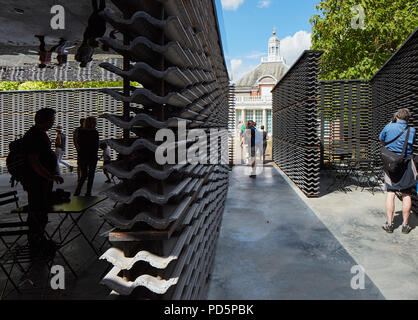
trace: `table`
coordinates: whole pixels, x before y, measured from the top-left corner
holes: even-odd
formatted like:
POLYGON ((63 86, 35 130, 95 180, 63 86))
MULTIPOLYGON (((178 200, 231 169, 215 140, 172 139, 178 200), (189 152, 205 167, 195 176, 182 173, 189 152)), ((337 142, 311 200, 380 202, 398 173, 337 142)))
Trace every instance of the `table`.
MULTIPOLYGON (((83 231, 79 224, 80 221, 86 211, 107 199, 107 197, 99 196, 82 197, 80 196, 71 196, 69 202, 62 203, 53 205, 49 211, 49 214, 60 214, 61 220, 50 236, 45 230, 47 236, 51 239, 54 239, 55 235, 58 233, 59 238, 58 245, 61 248, 65 246, 81 235, 84 238, 96 255, 98 255, 98 253, 92 242, 94 238, 90 240, 83 231), (62 234, 61 228, 63 224, 68 218, 71 220, 71 226, 62 234), (75 227, 78 231, 78 233, 69 239, 68 238, 75 227)), ((28 205, 15 209, 11 212, 20 213, 28 213, 28 205)))
POLYGON ((332 166, 335 171, 334 182, 327 188, 327 192, 328 191, 335 187, 336 191, 340 189, 346 193, 346 185, 347 181, 355 170, 356 164, 355 160, 351 158, 352 154, 351 152, 343 149, 336 149, 336 151, 332 154, 338 156, 339 159, 334 161, 332 166))

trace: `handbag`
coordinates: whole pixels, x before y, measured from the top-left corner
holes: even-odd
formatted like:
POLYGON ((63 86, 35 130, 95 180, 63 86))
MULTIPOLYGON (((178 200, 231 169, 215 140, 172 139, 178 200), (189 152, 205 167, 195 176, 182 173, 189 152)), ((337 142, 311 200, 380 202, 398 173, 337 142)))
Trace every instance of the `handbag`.
POLYGON ((390 173, 395 173, 399 171, 404 168, 404 165, 406 161, 406 148, 409 137, 409 132, 410 128, 407 126, 399 135, 390 141, 386 143, 381 149, 381 155, 383 163, 383 166, 386 171, 390 173), (402 153, 398 154, 392 151, 388 150, 385 146, 393 142, 399 138, 407 129, 407 132, 403 147, 402 153))

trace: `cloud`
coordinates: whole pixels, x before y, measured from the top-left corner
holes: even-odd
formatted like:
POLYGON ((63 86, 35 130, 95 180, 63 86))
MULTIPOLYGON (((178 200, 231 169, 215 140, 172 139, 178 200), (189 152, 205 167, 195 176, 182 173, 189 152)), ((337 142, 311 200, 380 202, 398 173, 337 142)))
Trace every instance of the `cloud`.
POLYGON ((246 59, 258 59, 262 57, 263 55, 264 57, 266 53, 264 52, 254 51, 249 54, 243 57, 246 59))
POLYGON ((270 0, 262 0, 258 2, 257 7, 260 8, 268 8, 270 6, 271 2, 270 0))
POLYGON ((290 66, 293 64, 303 51, 311 47, 311 33, 302 30, 297 32, 292 36, 285 37, 280 44, 280 53, 285 59, 287 65, 290 66))
POLYGON ((234 72, 238 69, 239 69, 242 64, 242 60, 240 59, 231 59, 231 71, 234 72))
POLYGON ((242 59, 238 59, 234 58, 236 59, 231 59, 230 63, 231 67, 230 73, 232 82, 235 82, 241 78, 247 73, 249 72, 257 66, 252 64, 246 64, 248 63, 243 64, 243 60, 242 59))
POLYGON ((237 10, 237 8, 245 1, 243 0, 221 0, 222 8, 225 10, 237 10))

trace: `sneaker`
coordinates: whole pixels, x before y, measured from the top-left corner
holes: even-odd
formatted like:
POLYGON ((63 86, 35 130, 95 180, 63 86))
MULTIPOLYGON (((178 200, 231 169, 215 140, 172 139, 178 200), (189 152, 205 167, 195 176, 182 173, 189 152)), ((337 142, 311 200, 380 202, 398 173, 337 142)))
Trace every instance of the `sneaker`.
POLYGON ((412 229, 412 227, 407 224, 408 225, 402 225, 402 233, 404 234, 408 234, 412 229))
POLYGON ((109 179, 104 182, 106 183, 111 183, 111 180, 109 179))
POLYGON ((248 177, 252 178, 256 178, 256 175, 251 175, 248 177))
POLYGON ((382 229, 386 231, 388 233, 393 233, 394 228, 393 224, 390 225, 386 222, 382 227, 382 229))

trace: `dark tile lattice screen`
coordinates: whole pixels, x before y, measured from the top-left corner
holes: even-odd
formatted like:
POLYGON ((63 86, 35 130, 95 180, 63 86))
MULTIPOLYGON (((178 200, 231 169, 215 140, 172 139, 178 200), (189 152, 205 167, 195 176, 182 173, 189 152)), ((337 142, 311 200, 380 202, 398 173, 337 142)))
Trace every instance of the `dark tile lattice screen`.
POLYGON ((319 134, 321 142, 321 163, 325 165, 330 164, 341 159, 341 153, 349 152, 351 158, 358 160, 369 159, 370 155, 371 116, 371 96, 369 80, 338 80, 336 81, 320 81, 319 120, 319 134))
POLYGON ((0 66, 0 80, 3 81, 121 81, 120 77, 99 67, 99 63, 106 61, 113 64, 121 66, 123 59, 115 57, 116 58, 106 58, 101 61, 95 60, 91 62, 84 68, 80 68, 78 62, 70 61, 66 64, 62 66, 57 66, 54 64, 49 65, 45 68, 39 69, 37 65, 25 66, 0 66))
POLYGON ((272 91, 273 95, 273 160, 296 184, 308 196, 317 196, 319 191, 320 147, 318 133, 318 103, 317 99, 320 87, 318 80, 319 67, 318 63, 323 51, 312 51, 306 50, 292 66, 272 91))
MULTIPOLYGON (((405 42, 402 46, 371 79, 372 95, 372 137, 376 139, 383 128, 392 118, 395 112, 401 108, 408 108, 413 112, 413 117, 410 124, 418 129, 418 29, 416 29, 405 42)), ((376 141, 372 145, 373 151, 379 147, 376 141)))
MULTIPOLYGON (((371 80, 372 94, 372 99, 371 103, 372 111, 372 128, 371 132, 372 138, 370 147, 373 154, 379 154, 379 145, 376 140, 379 134, 384 127, 392 118, 395 112, 401 108, 408 108, 414 114, 409 124, 418 130, 418 29, 415 30, 398 50, 374 76, 371 80)), ((418 198, 415 196, 413 200, 413 210, 418 213, 418 198)), ((418 149, 418 145, 415 145, 415 154, 418 149)))
MULTIPOLYGON (((321 162, 326 165, 339 159, 338 153, 349 152, 352 158, 357 160, 368 159, 380 159, 378 136, 382 129, 391 119, 395 111, 401 108, 408 108, 414 113, 410 124, 418 128, 418 30, 417 28, 376 74, 369 80, 316 81, 318 70, 317 60, 321 53, 306 51, 303 54, 273 90, 273 119, 274 123, 273 140, 273 159, 284 172, 309 196, 317 195, 319 183, 319 163, 316 145, 320 140, 321 148, 321 162)), ((414 210, 418 213, 418 198, 414 198, 414 210)))
MULTIPOLYGON (((35 112, 44 107, 54 108, 57 112, 55 125, 61 124, 67 137, 65 159, 76 159, 76 152, 73 144, 72 133, 79 125, 79 119, 84 117, 91 116, 97 117, 104 113, 112 113, 116 115, 122 113, 122 104, 107 95, 101 93, 99 89, 65 89, 61 90, 23 91, 0 91, 0 157, 6 157, 9 151, 8 147, 9 143, 25 133, 34 123, 35 112)), ((106 139, 120 137, 122 136, 122 130, 113 124, 108 122, 103 119, 97 118, 97 129, 100 135, 100 139, 106 139)), ((55 140, 55 131, 53 127, 49 133, 50 139, 55 140)))
POLYGON ((235 129, 236 131, 235 124, 235 87, 236 86, 232 85, 229 88, 229 109, 228 122, 229 144, 229 164, 233 166, 234 160, 234 153, 235 145, 234 147, 235 139, 235 129))
MULTIPOLYGON (((105 62, 102 67, 130 81, 138 81, 144 88, 122 92, 114 89, 104 91, 118 101, 141 104, 141 107, 126 106, 130 114, 126 117, 119 117, 111 114, 103 115, 110 122, 135 134, 135 138, 109 140, 111 147, 118 152, 120 159, 108 165, 107 169, 124 181, 106 191, 107 195, 118 202, 118 206, 104 216, 117 229, 108 236, 113 246, 101 257, 111 263, 111 269, 101 282, 122 297, 141 299, 200 299, 205 298, 213 265, 217 240, 228 187, 228 130, 231 94, 222 48, 214 0, 126 0, 113 2, 123 12, 125 19, 107 10, 103 15, 110 25, 124 34, 126 42, 122 43, 108 38, 102 38, 112 49, 132 62, 129 67, 123 70, 105 62), (154 152, 161 142, 155 141, 155 132, 161 128, 171 128, 177 133, 177 125, 185 120, 188 134, 194 128, 210 133, 210 129, 223 129, 209 135, 217 141, 219 150, 222 143, 226 144, 226 155, 221 155, 223 160, 208 165, 186 163, 160 165, 156 161, 154 152)), ((168 146, 176 151, 185 145, 190 146, 191 142, 176 133, 177 142, 168 146)), ((209 153, 210 158, 218 155, 209 153)))

